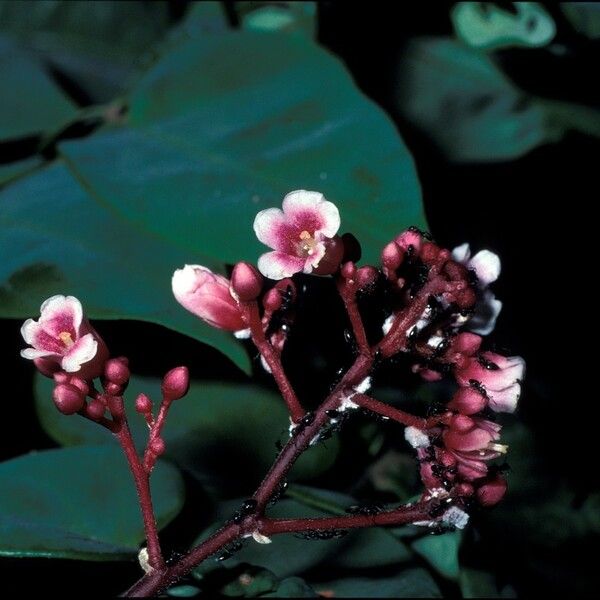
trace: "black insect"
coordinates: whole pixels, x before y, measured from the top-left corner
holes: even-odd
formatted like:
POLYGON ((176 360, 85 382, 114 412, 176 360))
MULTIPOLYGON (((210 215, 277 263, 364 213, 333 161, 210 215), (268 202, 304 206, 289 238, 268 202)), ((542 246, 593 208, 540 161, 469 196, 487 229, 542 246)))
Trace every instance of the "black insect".
POLYGON ((246 516, 255 512, 257 505, 257 501, 251 498, 243 501, 242 505, 234 515, 232 519, 235 524, 240 524, 246 516))
POLYGON ((479 381, 474 379, 470 379, 469 382, 469 386, 477 391, 483 396, 487 398, 488 397, 486 389, 484 385, 479 381))
POLYGON ((326 411, 326 415, 331 419, 337 419, 340 415, 341 414, 339 411, 332 409, 326 411))
POLYGON ((437 358, 443 355, 446 351, 450 345, 450 341, 448 338, 444 338, 435 348, 431 358, 437 358))
POLYGON ((473 269, 468 269, 467 275, 468 281, 468 283, 473 287, 477 287, 479 282, 479 279, 475 270, 473 269))
POLYGON ((280 309, 281 311, 285 312, 289 310, 294 299, 294 292, 292 286, 288 285, 285 290, 281 292, 282 303, 280 309))
POLYGON ((305 427, 313 423, 315 419, 315 414, 312 412, 308 412, 302 417, 300 421, 300 425, 301 427, 305 427))
POLYGON ((348 532, 345 530, 333 529, 331 530, 312 530, 296 534, 296 538, 297 537, 307 540, 327 540, 339 538, 345 536, 348 532))
POLYGON ((281 481, 270 497, 268 503, 270 505, 277 503, 285 494, 288 485, 287 481, 281 481))
POLYGON ((225 547, 223 552, 215 559, 220 562, 226 560, 230 558, 237 552, 242 549, 242 542, 236 541, 225 547))
POLYGON ((378 514, 383 511, 383 506, 376 504, 368 504, 364 505, 356 505, 348 507, 344 510, 348 513, 369 516, 373 516, 378 514))
POLYGON ((428 514, 431 518, 435 518, 439 517, 446 512, 447 508, 448 508, 446 504, 444 503, 439 502, 434 504, 433 505, 430 509, 429 508, 428 514))
POLYGON ((499 370, 500 368, 497 364, 489 360, 480 354, 477 359, 480 365, 486 369, 489 370, 499 370))

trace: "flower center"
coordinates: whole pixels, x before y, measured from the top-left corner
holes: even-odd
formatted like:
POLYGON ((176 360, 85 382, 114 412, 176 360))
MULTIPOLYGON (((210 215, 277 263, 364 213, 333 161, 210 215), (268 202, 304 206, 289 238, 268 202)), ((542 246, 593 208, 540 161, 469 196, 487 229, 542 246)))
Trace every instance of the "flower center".
POLYGON ((299 237, 301 241, 300 244, 300 249, 303 254, 309 256, 313 254, 317 245, 316 240, 308 231, 304 230, 300 233, 299 237))
POLYGON ((65 331, 62 331, 58 336, 58 337, 64 345, 67 348, 71 348, 74 344, 74 342, 70 333, 65 331))
POLYGON ((490 442, 487 447, 487 449, 502 454, 506 454, 508 450, 508 445, 490 442))

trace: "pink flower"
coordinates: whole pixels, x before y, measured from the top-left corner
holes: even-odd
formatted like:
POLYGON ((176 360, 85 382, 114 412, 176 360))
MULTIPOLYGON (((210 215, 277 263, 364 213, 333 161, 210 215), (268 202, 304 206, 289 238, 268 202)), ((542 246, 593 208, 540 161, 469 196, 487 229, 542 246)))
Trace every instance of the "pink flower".
POLYGON ((264 254, 259 258, 258 267, 262 274, 271 279, 279 280, 299 272, 310 273, 316 270, 331 244, 335 247, 335 251, 340 254, 338 264, 342 257, 343 245, 331 242, 340 227, 340 218, 338 209, 334 204, 326 200, 320 192, 298 190, 285 195, 282 206, 283 210, 276 208, 271 208, 258 212, 254 222, 254 229, 259 241, 275 250, 264 254))
POLYGON ((481 296, 476 306, 475 314, 471 317, 468 326, 470 330, 481 335, 488 335, 494 328, 498 316, 502 308, 502 302, 496 299, 493 293, 487 287, 499 278, 501 267, 500 259, 496 254, 488 250, 482 250, 472 257, 469 243, 465 243, 452 250, 452 259, 473 270, 477 276, 481 296))
POLYGON ((525 361, 520 357, 507 357, 491 352, 486 352, 477 357, 473 357, 463 366, 455 369, 455 377, 461 386, 469 386, 473 380, 482 384, 489 399, 489 407, 497 412, 514 412, 521 392, 521 382, 524 377, 525 369, 525 361))
POLYGON ((473 418, 463 415, 456 415, 452 420, 448 428, 442 435, 445 447, 455 458, 457 462, 458 475, 464 480, 471 481, 485 476, 488 471, 486 462, 505 454, 508 447, 502 444, 497 443, 501 426, 491 421, 480 418, 473 418))
POLYGON ((172 278, 172 288, 174 296, 182 306, 214 327, 231 331, 238 332, 247 328, 237 300, 230 291, 230 281, 226 278, 211 271, 207 268, 199 265, 185 265, 183 269, 177 269, 172 278))
POLYGON ((26 320, 21 329, 21 333, 26 343, 33 347, 21 350, 21 356, 40 362, 44 374, 51 375, 52 365, 70 373, 77 372, 82 379, 91 379, 101 374, 108 355, 104 342, 84 317, 80 301, 72 296, 56 295, 44 301, 40 309, 41 315, 38 321, 31 319, 26 320))

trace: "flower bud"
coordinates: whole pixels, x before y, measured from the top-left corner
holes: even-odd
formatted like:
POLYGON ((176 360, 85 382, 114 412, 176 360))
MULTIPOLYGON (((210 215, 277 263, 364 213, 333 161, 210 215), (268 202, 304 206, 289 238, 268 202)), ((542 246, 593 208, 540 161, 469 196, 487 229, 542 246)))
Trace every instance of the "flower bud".
POLYGON ((160 437, 154 438, 150 444, 150 449, 152 453, 156 456, 160 456, 165 452, 166 446, 164 440, 160 437))
POLYGON ((60 365, 54 360, 46 358, 37 358, 33 360, 34 364, 39 372, 43 375, 50 378, 54 377, 56 374, 61 373, 60 369, 60 365))
POLYGON ((420 257, 423 262, 427 265, 431 265, 437 261, 440 253, 440 248, 437 244, 430 242, 425 242, 422 246, 420 252, 420 257))
POLYGON ((164 376, 161 387, 163 396, 166 401, 171 401, 179 399, 186 395, 189 389, 189 373, 188 368, 184 366, 180 366, 171 370, 164 376))
POLYGON ((361 245, 357 239, 353 234, 349 233, 345 233, 341 236, 344 247, 344 252, 343 256, 342 261, 345 262, 351 261, 355 263, 361 259, 362 253, 361 245))
POLYGON ((258 297, 262 290, 263 284, 263 277, 254 266, 246 262, 238 262, 233 269, 231 277, 231 286, 233 290, 237 295, 241 301, 246 302, 254 300, 258 297))
POLYGON ((274 312, 280 308, 283 302, 280 291, 277 289, 273 288, 264 295, 263 301, 263 305, 265 309, 271 312, 274 312))
POLYGON ((105 410, 105 406, 101 401, 96 399, 91 401, 86 408, 86 415, 92 419, 98 421, 104 416, 105 410))
POLYGON ((325 276, 333 274, 338 270, 344 254, 344 244, 340 236, 335 235, 332 239, 327 239, 323 242, 325 247, 325 252, 323 256, 316 267, 314 267, 312 272, 317 275, 325 276))
POLYGON ((230 292, 230 282, 224 277, 214 273, 205 267, 198 265, 187 265, 182 269, 175 270, 172 280, 172 290, 177 301, 185 308, 214 327, 231 331, 239 331, 247 327, 238 304, 230 292))
POLYGON ((109 359, 105 365, 104 373, 105 379, 109 382, 122 386, 128 382, 130 377, 130 371, 128 367, 128 360, 124 357, 109 359))
POLYGON ((416 227, 411 227, 396 237, 394 241, 401 248, 405 251, 407 251, 409 247, 413 248, 415 252, 419 253, 423 240, 423 234, 416 227))
POLYGON ((348 261, 342 265, 341 274, 344 279, 353 279, 356 275, 357 270, 355 265, 353 261, 348 261))
POLYGON ((68 383, 74 386, 80 390, 84 397, 88 395, 89 390, 89 386, 87 382, 79 377, 73 375, 68 378, 68 383))
POLYGON ((476 491, 476 497, 480 504, 485 507, 490 507, 500 502, 506 493, 508 487, 505 478, 498 476, 493 479, 482 484, 476 491))
POLYGON ((146 414, 151 413, 152 409, 152 402, 150 398, 146 395, 141 392, 137 397, 135 401, 135 409, 138 413, 142 414, 146 414))
POLYGON ((399 245, 392 241, 383 248, 381 256, 381 262, 385 268, 391 271, 395 271, 403 262, 405 252, 399 245))
POLYGON ((105 393, 111 396, 119 396, 123 391, 123 386, 120 385, 112 382, 107 382, 103 385, 105 393))
POLYGON ((472 387, 467 387, 463 388, 460 388, 454 395, 452 399, 448 404, 449 409, 455 410, 464 415, 472 415, 481 411, 487 406, 488 400, 480 391, 472 387))
POLYGON ((373 284, 377 279, 379 275, 379 271, 375 268, 371 266, 363 266, 357 270, 356 275, 356 280, 358 289, 363 289, 373 284))
POLYGON ((70 384, 63 383, 58 385, 54 388, 52 397, 56 407, 60 412, 66 415, 70 415, 76 413, 83 408, 85 402, 83 393, 76 387, 70 384))

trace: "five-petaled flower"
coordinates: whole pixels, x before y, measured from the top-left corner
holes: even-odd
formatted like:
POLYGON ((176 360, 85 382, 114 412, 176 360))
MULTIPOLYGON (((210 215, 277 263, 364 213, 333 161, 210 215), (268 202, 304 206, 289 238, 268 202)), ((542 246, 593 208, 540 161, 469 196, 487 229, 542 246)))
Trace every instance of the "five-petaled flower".
POLYGON ((52 365, 69 373, 77 373, 82 379, 91 379, 101 374, 108 352, 103 341, 84 317, 80 301, 72 296, 55 295, 45 300, 41 306, 39 320, 27 319, 20 330, 26 343, 32 346, 21 351, 22 357, 35 360, 42 371, 48 374, 52 365))
POLYGON ((272 248, 272 252, 265 253, 258 259, 258 267, 262 274, 271 279, 279 280, 300 272, 322 274, 328 274, 337 268, 335 264, 329 272, 319 272, 318 267, 330 248, 339 258, 336 263, 341 262, 342 244, 334 240, 340 225, 340 216, 337 207, 331 202, 327 201, 320 192, 297 190, 286 195, 281 208, 271 208, 260 211, 254 220, 254 230, 260 242, 272 248))

